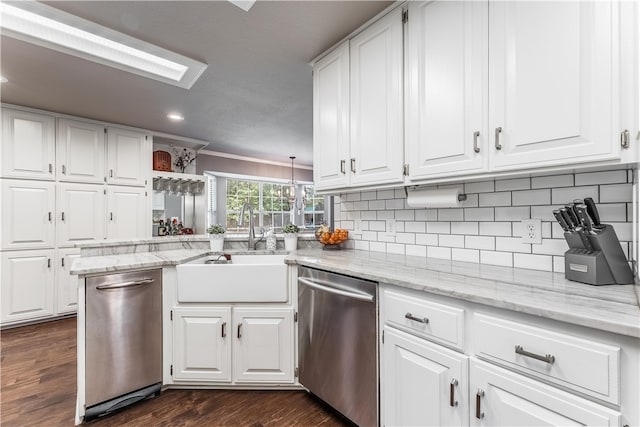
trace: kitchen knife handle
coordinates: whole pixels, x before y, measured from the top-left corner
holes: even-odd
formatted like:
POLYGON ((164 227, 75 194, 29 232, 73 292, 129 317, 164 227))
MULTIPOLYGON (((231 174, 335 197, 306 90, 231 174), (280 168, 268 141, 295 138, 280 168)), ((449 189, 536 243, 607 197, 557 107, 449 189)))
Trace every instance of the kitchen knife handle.
POLYGON ((601 223, 598 211, 595 203, 591 197, 583 199, 587 209, 587 212, 591 218, 595 226, 598 227, 602 224, 601 223))
POLYGON ((473 133, 473 144, 474 148, 473 148, 475 153, 480 153, 480 148, 478 144, 478 140, 481 132, 477 131, 473 133))
POLYGON ((568 209, 566 208, 561 208, 559 211, 561 216, 567 224, 568 226, 568 230, 566 231, 570 231, 574 230, 577 225, 577 223, 573 221, 568 209))
POLYGON ((502 127, 498 127, 496 128, 495 129, 495 148, 496 150, 500 150, 502 149, 502 145, 500 143, 500 136, 502 132, 502 127))
POLYGON ((559 210, 554 210, 553 213, 557 221, 565 232, 569 232, 569 227, 559 210))
POLYGON ((577 205, 576 207, 578 214, 578 216, 584 229, 588 232, 592 232, 593 227, 588 214, 586 205, 582 204, 583 205, 577 205))
POLYGON ((572 224, 576 227, 580 225, 580 222, 577 215, 574 204, 567 204, 565 206, 567 213, 568 214, 572 224))

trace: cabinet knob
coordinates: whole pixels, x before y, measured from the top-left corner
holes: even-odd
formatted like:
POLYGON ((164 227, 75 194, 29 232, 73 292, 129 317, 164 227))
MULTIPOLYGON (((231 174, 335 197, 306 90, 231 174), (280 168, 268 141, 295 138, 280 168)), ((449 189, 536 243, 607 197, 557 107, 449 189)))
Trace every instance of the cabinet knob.
POLYGON ((495 129, 495 149, 497 150, 501 150, 502 148, 502 146, 500 142, 500 136, 502 132, 502 127, 498 127, 496 128, 495 129))

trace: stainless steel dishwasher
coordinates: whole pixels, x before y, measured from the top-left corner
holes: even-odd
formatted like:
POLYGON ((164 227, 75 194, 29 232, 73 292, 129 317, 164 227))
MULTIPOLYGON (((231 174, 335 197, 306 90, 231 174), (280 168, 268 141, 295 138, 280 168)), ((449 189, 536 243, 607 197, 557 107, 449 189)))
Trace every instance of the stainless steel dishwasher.
POLYGON ((299 380, 310 392, 326 402, 361 427, 378 426, 378 396, 377 327, 377 283, 300 266, 298 271, 299 337, 299 380))
POLYGON ((162 383, 162 269, 106 275, 87 278, 85 288, 86 295, 85 366, 85 421, 107 414, 128 405, 155 395, 159 394, 162 383))

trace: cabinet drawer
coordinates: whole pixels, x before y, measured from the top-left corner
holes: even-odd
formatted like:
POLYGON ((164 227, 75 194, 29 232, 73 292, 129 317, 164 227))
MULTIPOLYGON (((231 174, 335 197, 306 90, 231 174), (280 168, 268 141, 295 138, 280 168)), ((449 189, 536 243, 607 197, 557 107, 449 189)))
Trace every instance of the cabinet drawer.
POLYGON ((475 341, 475 352, 478 356, 527 374, 610 403, 619 404, 620 372, 620 348, 576 337, 569 334, 560 333, 476 313, 473 324, 475 341))
POLYGON ((440 343, 457 348, 462 348, 463 344, 464 310, 460 308, 433 302, 417 297, 410 296, 389 290, 385 290, 383 294, 384 302, 384 310, 382 314, 384 322, 440 343))

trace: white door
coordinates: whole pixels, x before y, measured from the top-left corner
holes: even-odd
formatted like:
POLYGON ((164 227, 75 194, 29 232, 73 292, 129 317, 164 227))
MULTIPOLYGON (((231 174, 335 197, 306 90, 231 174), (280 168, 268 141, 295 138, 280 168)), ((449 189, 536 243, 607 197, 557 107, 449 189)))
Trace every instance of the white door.
POLYGON ((8 177, 47 180, 54 180, 55 156, 55 118, 46 115, 2 108, 2 137, 0 157, 1 177, 8 177))
POLYGON ((151 233, 151 213, 147 207, 146 194, 148 193, 142 188, 131 187, 109 186, 107 192, 107 239, 118 239, 141 238, 148 237, 151 233))
POLYGON ((54 250, 27 250, 5 252, 1 253, 1 304, 2 310, 1 319, 2 323, 34 319, 54 315, 54 250))
POLYGON ((80 257, 80 250, 73 248, 57 249, 56 264, 56 300, 57 304, 56 309, 56 314, 63 314, 76 312, 78 303, 78 275, 71 275, 70 270, 74 260, 80 257))
POLYGON ((346 187, 349 183, 349 105, 349 42, 346 41, 332 52, 315 64, 313 70, 313 92, 314 112, 313 121, 314 187, 318 190, 346 187))
POLYGON ((394 426, 459 426, 468 425, 468 403, 467 399, 468 371, 468 357, 437 345, 391 328, 385 327, 382 360, 382 387, 381 406, 383 425, 394 426))
POLYGON ((53 248, 55 243, 55 182, 3 179, 0 188, 0 223, 2 250, 20 249, 53 248))
POLYGON ((105 127, 101 125, 79 121, 64 119, 58 119, 57 156, 57 176, 59 181, 65 181, 95 183, 104 183, 106 176, 105 169, 106 165, 105 156, 106 152, 105 127))
POLYGON ((234 347, 233 351, 234 377, 234 382, 287 383, 293 383, 293 308, 253 308, 243 307, 234 309, 233 317, 234 333, 234 347))
POLYGON ((105 186, 92 184, 59 183, 57 190, 58 194, 57 211, 57 241, 59 247, 70 246, 76 243, 105 239, 105 186))
POLYGON ((350 40, 351 78, 350 82, 351 104, 351 136, 350 141, 351 155, 346 167, 352 170, 351 185, 380 184, 403 182, 403 153, 403 29, 401 8, 397 8, 350 40))
POLYGON ((617 3, 608 1, 492 1, 490 5, 489 38, 489 130, 492 134, 491 167, 495 170, 554 165, 619 158, 620 149, 617 106, 618 63, 615 59, 613 47, 618 43, 612 36, 617 30, 613 18, 617 16, 617 3))
POLYGON ((173 308, 173 376, 174 380, 231 382, 231 307, 224 308, 173 308))
POLYGON ((472 426, 606 426, 620 425, 620 413, 525 377, 472 358, 470 364, 470 381, 469 396, 472 407, 470 417, 472 426))
POLYGON ((488 1, 436 1, 432 2, 409 2, 408 59, 407 63, 408 89, 407 136, 406 149, 410 181, 421 179, 481 172, 485 171, 488 163, 486 114, 487 106, 487 85, 488 1))
POLYGON ((150 176, 152 168, 152 154, 151 141, 149 136, 142 133, 123 129, 109 127, 107 130, 107 168, 108 170, 107 183, 112 184, 138 186, 145 186, 150 176))

